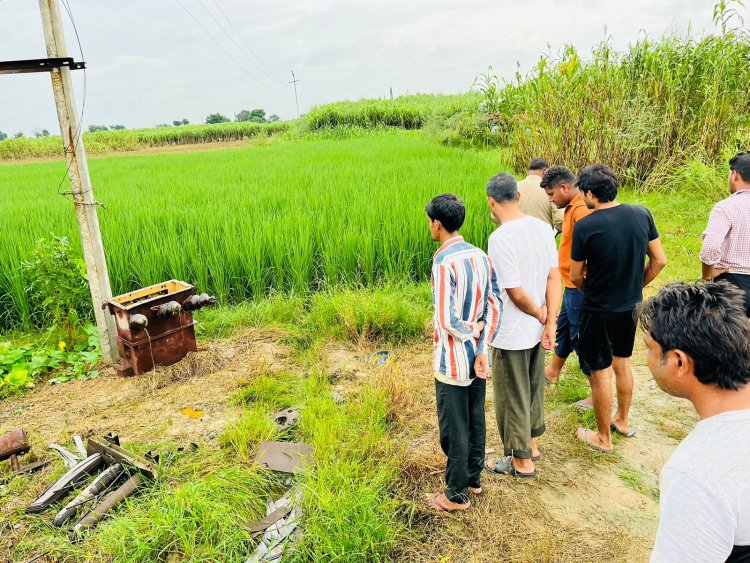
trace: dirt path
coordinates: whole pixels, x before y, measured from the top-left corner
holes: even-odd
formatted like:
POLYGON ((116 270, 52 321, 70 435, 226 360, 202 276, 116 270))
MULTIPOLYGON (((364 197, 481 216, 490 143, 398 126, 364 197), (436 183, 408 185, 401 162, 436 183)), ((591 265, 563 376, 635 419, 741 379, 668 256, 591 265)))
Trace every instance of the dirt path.
MULTIPOLYGON (((572 436, 582 417, 557 400, 554 387, 548 394, 548 431, 540 442, 543 454, 538 478, 526 481, 488 474, 484 480, 485 493, 465 515, 438 517, 424 508, 423 494, 440 489, 445 460, 438 444, 430 343, 394 348, 387 363, 379 368, 368 347, 331 343, 321 348, 321 356, 334 390, 345 396, 358 385, 382 384, 389 391, 395 439, 404 446, 403 494, 412 500, 414 537, 406 538, 396 554, 399 561, 473 562, 490 561, 644 561, 648 558, 658 520, 657 475, 674 447, 696 421, 688 406, 665 395, 654 385, 643 363, 643 350, 637 350, 634 358, 636 386, 632 420, 639 437, 618 440, 614 457, 592 453, 572 436)), ((202 351, 169 369, 161 369, 155 377, 143 376, 124 379, 109 372, 90 382, 74 382, 57 386, 44 385, 31 392, 0 403, 0 432, 22 426, 30 430, 36 451, 46 456, 44 448, 49 441, 69 442, 71 433, 117 432, 129 441, 150 444, 165 440, 182 443, 200 440, 210 445, 227 421, 237 416, 237 409, 229 405, 229 398, 241 383, 270 368, 288 363, 290 353, 279 335, 263 332, 230 341, 201 343, 202 351), (179 412, 184 406, 203 411, 201 419, 194 419, 179 412)), ((502 451, 495 425, 491 393, 487 399, 488 457, 502 451)))

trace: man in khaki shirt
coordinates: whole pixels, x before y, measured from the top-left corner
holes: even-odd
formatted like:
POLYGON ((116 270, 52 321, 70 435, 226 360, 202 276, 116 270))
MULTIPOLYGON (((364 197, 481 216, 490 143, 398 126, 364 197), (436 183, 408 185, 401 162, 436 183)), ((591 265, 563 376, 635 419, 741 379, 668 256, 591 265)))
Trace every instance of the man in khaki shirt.
MULTIPOLYGON (((536 158, 531 161, 526 179, 518 182, 517 187, 520 198, 520 208, 522 213, 535 217, 550 225, 557 233, 561 232, 563 217, 561 211, 557 209, 555 205, 550 202, 544 189, 540 187, 541 180, 549 166, 547 160, 540 158, 536 158)), ((492 219, 495 224, 499 226, 500 222, 494 215, 492 219)))

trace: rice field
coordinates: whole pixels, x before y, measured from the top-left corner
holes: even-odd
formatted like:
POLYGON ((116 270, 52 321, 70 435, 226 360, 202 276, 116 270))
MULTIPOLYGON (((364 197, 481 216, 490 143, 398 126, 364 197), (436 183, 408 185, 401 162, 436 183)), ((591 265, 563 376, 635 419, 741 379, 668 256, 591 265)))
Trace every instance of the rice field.
MULTIPOLYGON (((102 158, 89 162, 97 199, 107 206, 99 212, 114 294, 173 278, 186 280, 230 303, 275 292, 303 292, 332 284, 370 285, 386 280, 423 280, 428 277, 431 257, 435 249, 425 224, 424 204, 435 194, 451 191, 461 196, 468 205, 468 219, 464 231, 467 239, 483 245, 491 231, 483 193, 486 180, 500 168, 493 154, 445 147, 422 139, 417 132, 391 131, 355 139, 278 142, 264 146, 213 151, 102 158)), ((7 218, 0 234, 0 329, 28 326, 31 314, 25 292, 27 282, 18 272, 18 264, 32 252, 36 239, 63 234, 78 246, 78 235, 72 203, 56 192, 66 170, 64 162, 7 164, 0 166, 0 216, 7 218)))

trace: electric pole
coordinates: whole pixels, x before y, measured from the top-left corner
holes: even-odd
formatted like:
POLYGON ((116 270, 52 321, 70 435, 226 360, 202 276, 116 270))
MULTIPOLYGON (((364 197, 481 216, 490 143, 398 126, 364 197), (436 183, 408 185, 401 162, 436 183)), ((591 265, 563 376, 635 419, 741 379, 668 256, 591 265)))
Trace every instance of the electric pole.
POLYGON ((297 80, 294 74, 294 72, 292 69, 291 73, 293 77, 293 80, 289 83, 293 83, 294 87, 295 97, 296 107, 297 111, 298 119, 300 118, 299 106, 298 102, 297 87, 296 85, 299 80, 297 80))
MULTIPOLYGON (((117 345, 114 318, 103 310, 102 306, 112 295, 93 191, 89 174, 81 128, 76 110, 72 80, 69 68, 63 66, 50 69, 51 79, 72 189, 73 200, 81 237, 81 242, 93 304, 93 308, 100 338, 102 357, 105 362, 113 363, 117 361, 117 345)), ((61 20, 58 0, 39 0, 40 9, 48 58, 68 58, 61 20)))
POLYGON ((390 93, 390 100, 393 101, 394 99, 393 95, 393 91, 392 87, 389 87, 390 93))

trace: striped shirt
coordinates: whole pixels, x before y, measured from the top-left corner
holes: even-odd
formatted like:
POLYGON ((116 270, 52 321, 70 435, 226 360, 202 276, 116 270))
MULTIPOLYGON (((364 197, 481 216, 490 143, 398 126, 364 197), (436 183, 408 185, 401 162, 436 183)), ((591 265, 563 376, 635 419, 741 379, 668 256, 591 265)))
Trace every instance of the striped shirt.
POLYGON ((750 188, 736 192, 729 197, 717 203, 712 209, 706 230, 703 234, 703 242, 700 254, 701 262, 719 269, 727 269, 729 273, 750 275, 750 188))
POLYGON ((432 285, 435 330, 434 335, 434 370, 439 379, 465 385, 475 377, 474 363, 477 354, 487 354, 487 345, 499 325, 502 305, 496 297, 499 293, 495 276, 487 256, 483 251, 465 242, 461 236, 456 236, 445 242, 433 256, 432 285), (481 332, 477 329, 479 321, 484 321, 485 327, 481 332))

